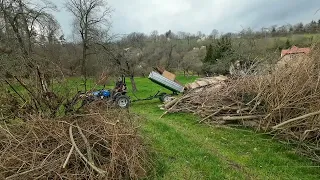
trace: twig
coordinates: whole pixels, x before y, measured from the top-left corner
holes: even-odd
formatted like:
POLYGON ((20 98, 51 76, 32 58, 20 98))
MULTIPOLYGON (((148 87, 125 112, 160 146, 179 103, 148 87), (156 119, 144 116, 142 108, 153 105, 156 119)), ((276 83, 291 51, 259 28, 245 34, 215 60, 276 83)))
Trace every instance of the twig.
POLYGON ((170 107, 171 106, 167 107, 164 108, 168 108, 171 107, 169 108, 171 109, 169 109, 158 118, 160 119, 169 112, 181 101, 185 99, 191 97, 189 96, 184 96, 184 97, 177 99, 174 100, 175 103, 173 104, 172 102, 173 105, 170 107))
POLYGON ((200 121, 198 122, 201 123, 206 120, 216 115, 221 112, 222 109, 220 109, 218 110, 212 114, 208 116, 200 121))
POLYGON ((92 156, 90 145, 87 138, 86 138, 81 129, 78 125, 77 123, 77 128, 86 146, 88 158, 89 161, 93 163, 94 162, 92 156))
POLYGON ((251 103, 259 98, 262 94, 261 91, 256 97, 246 104, 247 106, 251 104, 251 103))
POLYGON ((68 163, 69 160, 71 156, 74 149, 74 148, 73 144, 72 146, 65 161, 62 167, 64 169, 68 163))
POLYGON ((307 114, 291 119, 281 123, 277 125, 272 127, 274 129, 278 129, 280 127, 292 122, 300 120, 308 117, 313 116, 320 114, 320 111, 316 111, 318 112, 315 112, 307 114))
POLYGON ((52 153, 54 152, 59 149, 59 148, 63 146, 63 144, 60 145, 50 152, 42 162, 40 166, 43 166, 50 155, 54 154, 52 153))
POLYGON ((26 102, 26 101, 15 89, 6 79, 5 81, 10 87, 22 100, 26 102))
POLYGON ((39 169, 43 168, 43 166, 38 166, 40 167, 37 167, 33 169, 31 169, 27 171, 21 172, 23 173, 15 174, 6 178, 7 179, 12 179, 17 177, 31 172, 39 169))
POLYGON ((88 160, 81 152, 77 146, 74 140, 72 130, 72 126, 70 126, 69 129, 69 133, 70 139, 76 151, 85 162, 94 170, 98 173, 103 175, 107 174, 107 171, 105 171, 95 166, 92 162, 88 161, 88 160))

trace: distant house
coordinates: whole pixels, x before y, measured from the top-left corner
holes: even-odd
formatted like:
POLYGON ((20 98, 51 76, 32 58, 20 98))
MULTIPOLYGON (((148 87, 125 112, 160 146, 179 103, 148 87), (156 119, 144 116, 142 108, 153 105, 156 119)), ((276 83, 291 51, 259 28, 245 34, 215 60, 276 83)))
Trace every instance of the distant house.
POLYGON ((310 48, 298 48, 297 46, 293 46, 293 47, 289 49, 285 49, 281 51, 281 58, 278 62, 277 64, 277 68, 282 68, 295 67, 299 65, 299 63, 303 62, 304 60, 308 59, 307 55, 310 54, 311 50, 310 48))
POLYGON ((281 58, 287 55, 300 54, 306 54, 306 55, 310 53, 311 51, 311 49, 309 48, 299 48, 296 46, 294 46, 290 49, 285 49, 281 51, 281 58))

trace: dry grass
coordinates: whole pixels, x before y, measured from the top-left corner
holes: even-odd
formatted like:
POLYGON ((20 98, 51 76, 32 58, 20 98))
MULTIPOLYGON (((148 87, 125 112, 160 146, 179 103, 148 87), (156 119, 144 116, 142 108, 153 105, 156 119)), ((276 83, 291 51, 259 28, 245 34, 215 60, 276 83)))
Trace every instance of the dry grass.
POLYGON ((146 169, 147 165, 145 148, 140 137, 137 133, 136 119, 125 110, 113 109, 99 105, 99 108, 93 104, 86 108, 86 113, 79 115, 75 115, 58 119, 43 119, 38 116, 31 116, 27 121, 13 124, 1 124, 0 129, 0 178, 15 179, 136 179, 146 177, 146 169))

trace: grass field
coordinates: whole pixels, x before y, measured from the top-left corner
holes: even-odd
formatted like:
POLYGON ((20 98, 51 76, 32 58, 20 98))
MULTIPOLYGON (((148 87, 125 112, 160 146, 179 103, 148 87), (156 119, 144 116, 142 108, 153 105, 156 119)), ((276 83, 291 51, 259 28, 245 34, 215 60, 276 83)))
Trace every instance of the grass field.
MULTIPOLYGON (((158 107, 162 103, 157 99, 149 101, 137 102, 132 103, 129 110, 137 114, 143 119, 141 127, 141 132, 151 151, 154 168, 148 179, 264 179, 286 179, 290 180, 299 179, 320 179, 319 167, 306 158, 299 155, 294 151, 292 147, 282 144, 268 136, 245 129, 233 129, 225 127, 210 127, 207 125, 197 123, 198 117, 191 114, 180 113, 174 114, 169 114, 160 119, 160 116, 165 112, 158 107)), ((136 78, 138 90, 136 96, 140 98, 144 98, 154 94, 159 90, 169 92, 165 89, 153 83, 146 78, 136 78)), ((68 81, 68 89, 71 94, 81 89, 81 79, 75 78, 68 81)), ((177 77, 180 82, 185 83, 194 81, 197 77, 177 77)), ((128 81, 129 95, 133 101, 135 98, 131 92, 131 85, 128 81)), ((66 91, 57 85, 56 90, 62 93, 66 91)), ((95 87, 93 81, 89 81, 89 88, 95 87)))
MULTIPOLYGON (((250 130, 240 129, 233 129, 222 127, 211 127, 196 123, 197 117, 190 114, 169 114, 160 119, 160 117, 164 112, 157 106, 161 104, 158 99, 153 101, 138 102, 132 103, 130 110, 140 115, 145 120, 142 126, 142 133, 151 148, 155 167, 155 171, 151 173, 152 178, 157 179, 291 179, 320 179, 319 167, 315 166, 312 162, 305 158, 296 154, 293 150, 293 148, 280 143, 273 139, 269 136, 256 133, 250 130)), ((163 88, 153 83, 145 78, 137 78, 138 97, 145 97, 154 93, 163 88)), ((192 81, 196 78, 194 77, 185 78, 180 76, 179 80, 184 83, 192 81)), ((130 82, 127 87, 131 87, 130 82)))

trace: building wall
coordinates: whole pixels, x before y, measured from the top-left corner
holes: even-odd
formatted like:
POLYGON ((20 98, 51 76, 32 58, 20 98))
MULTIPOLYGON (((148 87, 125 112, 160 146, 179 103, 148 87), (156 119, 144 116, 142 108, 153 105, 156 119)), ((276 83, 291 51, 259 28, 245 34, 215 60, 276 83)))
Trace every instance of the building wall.
POLYGON ((293 54, 285 55, 285 56, 281 58, 282 59, 278 61, 276 67, 277 69, 282 68, 297 68, 297 66, 301 63, 303 63, 303 61, 307 61, 309 59, 308 56, 302 53, 298 54, 293 54))

